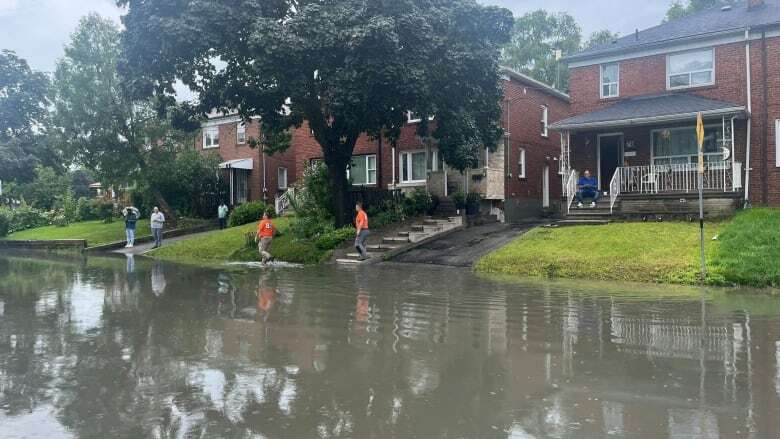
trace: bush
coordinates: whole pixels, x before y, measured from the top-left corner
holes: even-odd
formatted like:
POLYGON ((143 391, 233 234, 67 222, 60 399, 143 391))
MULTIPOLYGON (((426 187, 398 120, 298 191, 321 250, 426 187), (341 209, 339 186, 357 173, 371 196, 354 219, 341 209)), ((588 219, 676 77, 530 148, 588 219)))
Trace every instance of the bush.
POLYGON ((467 195, 466 200, 466 205, 470 205, 479 204, 482 199, 481 195, 475 192, 471 192, 467 195))
POLYGON ((23 203, 18 208, 8 211, 11 213, 10 218, 10 223, 8 233, 11 233, 38 227, 49 225, 50 221, 45 212, 31 207, 23 203))
POLYGON ((78 221, 78 206, 73 194, 72 190, 68 189, 65 193, 58 198, 58 211, 62 218, 60 222, 65 224, 56 224, 59 225, 66 225, 72 222, 78 221))
POLYGON ((109 201, 99 200, 93 200, 93 209, 96 214, 97 218, 101 220, 105 223, 112 223, 115 216, 114 207, 113 203, 109 201))
POLYGON ((0 207, 0 237, 6 236, 9 232, 11 219, 11 215, 9 210, 5 208, 0 207))
POLYGON ((273 209, 264 203, 259 201, 242 204, 235 208, 231 214, 230 214, 228 223, 230 227, 238 226, 258 221, 261 219, 264 212, 272 216, 273 212, 273 209))
POLYGON ((94 220, 98 219, 98 215, 94 207, 94 203, 90 199, 85 197, 82 197, 77 200, 76 205, 76 216, 78 221, 87 221, 94 220))
POLYGON ((351 238, 355 238, 356 229, 350 225, 343 228, 334 230, 324 233, 318 237, 315 243, 320 250, 332 250, 351 238))
POLYGON ((426 213, 432 213, 435 209, 438 203, 438 199, 436 199, 424 190, 419 188, 417 188, 409 195, 404 200, 404 214, 409 217, 420 215, 426 213))
POLYGON ((453 194, 452 198, 456 208, 459 209, 464 209, 466 206, 466 196, 464 192, 462 191, 457 191, 457 192, 453 194))

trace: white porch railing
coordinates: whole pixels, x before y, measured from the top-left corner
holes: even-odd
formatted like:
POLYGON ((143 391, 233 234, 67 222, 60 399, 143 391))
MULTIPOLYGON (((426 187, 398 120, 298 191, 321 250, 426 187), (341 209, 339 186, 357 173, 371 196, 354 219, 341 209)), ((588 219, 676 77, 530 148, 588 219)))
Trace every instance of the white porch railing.
MULTIPOLYGON (((686 193, 698 191, 698 164, 671 164, 669 165, 657 165, 620 167, 616 173, 619 193, 646 193, 650 194, 665 193, 686 193)), ((741 188, 741 164, 724 161, 706 163, 704 174, 704 191, 734 192, 741 188)), ((610 184, 610 197, 616 191, 610 184)))
POLYGON ((283 215, 287 209, 291 208, 291 198, 295 196, 295 190, 292 186, 285 191, 285 192, 275 198, 275 210, 277 216, 283 215))
POLYGON ((614 174, 610 182, 609 190, 610 202, 610 213, 613 213, 614 206, 621 191, 621 173, 618 169, 614 174))
POLYGON ((563 184, 564 191, 564 195, 567 200, 566 210, 567 214, 570 212, 571 206, 576 195, 577 189, 578 173, 576 170, 572 169, 568 176, 565 176, 564 185, 563 184))

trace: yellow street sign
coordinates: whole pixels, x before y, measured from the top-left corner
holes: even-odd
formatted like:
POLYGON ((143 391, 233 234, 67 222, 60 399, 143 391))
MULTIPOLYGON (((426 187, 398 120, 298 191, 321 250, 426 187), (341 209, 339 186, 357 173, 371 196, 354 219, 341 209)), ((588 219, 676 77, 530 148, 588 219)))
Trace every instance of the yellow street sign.
POLYGON ((696 131, 698 147, 698 155, 699 173, 702 174, 704 173, 704 159, 703 150, 704 132, 704 128, 703 119, 700 111, 697 115, 697 124, 696 131))

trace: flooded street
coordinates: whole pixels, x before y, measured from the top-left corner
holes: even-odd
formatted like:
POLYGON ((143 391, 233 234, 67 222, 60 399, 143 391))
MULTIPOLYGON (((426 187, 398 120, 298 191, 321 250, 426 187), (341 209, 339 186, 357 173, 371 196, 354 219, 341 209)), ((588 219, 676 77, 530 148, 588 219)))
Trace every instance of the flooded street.
POLYGON ((157 263, 144 259, 51 257, 47 259, 0 255, 0 437, 165 438, 179 437, 240 438, 692 438, 780 438, 780 299, 676 287, 502 280, 476 276, 470 270, 397 264, 347 269, 333 267, 264 269, 241 267, 212 270, 157 263))

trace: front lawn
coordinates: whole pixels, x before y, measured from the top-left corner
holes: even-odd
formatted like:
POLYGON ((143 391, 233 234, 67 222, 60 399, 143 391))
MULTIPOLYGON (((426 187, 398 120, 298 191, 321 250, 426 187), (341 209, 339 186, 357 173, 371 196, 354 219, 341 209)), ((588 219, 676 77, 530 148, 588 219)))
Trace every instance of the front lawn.
POLYGON ((716 249, 712 263, 714 272, 713 281, 718 281, 728 284, 736 284, 760 287, 780 287, 780 209, 760 208, 754 208, 740 212, 730 223, 724 227, 719 237, 720 244, 716 249))
MULTIPOLYGON (((508 245, 488 255, 478 262, 476 269, 481 272, 510 274, 537 277, 585 278, 589 279, 669 283, 696 283, 699 275, 699 223, 675 222, 656 223, 613 223, 601 226, 578 226, 558 228, 535 228, 508 245)), ((712 261, 720 242, 711 240, 723 228, 721 223, 709 223, 704 225, 708 261, 712 261)))
MULTIPOLYGON (((47 240, 70 239, 86 239, 88 246, 93 246, 106 244, 125 240, 125 234, 124 221, 117 220, 111 223, 104 223, 101 221, 88 221, 73 223, 67 226, 48 226, 30 229, 16 232, 9 235, 4 239, 15 240, 47 240)), ((144 219, 138 221, 136 233, 138 237, 151 234, 148 220, 144 219)))
MULTIPOLYGON (((231 261, 242 262, 259 261, 260 257, 256 246, 246 247, 246 235, 255 232, 257 223, 252 223, 241 226, 216 231, 190 239, 179 241, 148 253, 154 258, 198 265, 219 265, 231 261)), ((275 218, 274 223, 281 235, 277 236, 272 243, 270 250, 271 254, 278 260, 297 263, 312 264, 323 262, 329 258, 331 252, 319 249, 314 243, 298 241, 288 231, 292 218, 275 218)))

